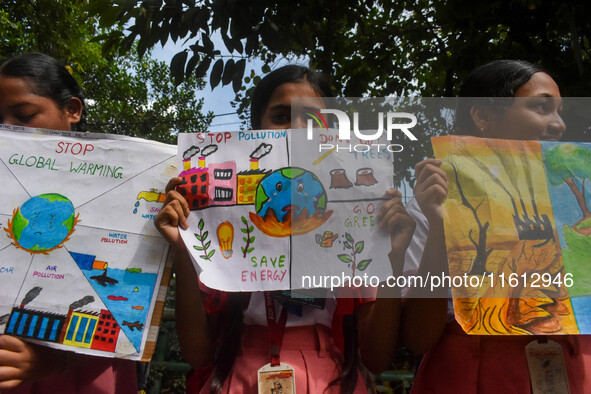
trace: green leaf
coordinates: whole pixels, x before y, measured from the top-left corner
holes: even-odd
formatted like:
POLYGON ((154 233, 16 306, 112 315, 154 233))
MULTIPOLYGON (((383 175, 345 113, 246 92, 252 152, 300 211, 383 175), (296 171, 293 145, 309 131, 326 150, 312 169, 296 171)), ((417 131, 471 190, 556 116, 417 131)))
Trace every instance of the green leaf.
POLYGON ((189 60, 187 63, 185 73, 185 78, 189 78, 195 69, 200 59, 199 55, 194 54, 189 60))
POLYGON ((250 253, 256 248, 252 247, 248 249, 247 252, 248 253, 250 253))
POLYGON ((183 81, 185 73, 185 65, 188 55, 187 51, 183 51, 178 53, 173 57, 171 61, 170 66, 171 73, 175 80, 175 85, 179 85, 183 81))
POLYGON ((345 247, 349 249, 353 249, 352 244, 347 241, 345 241, 344 244, 345 247))
POLYGON ((248 230, 246 229, 241 229, 241 233, 242 232, 246 234, 248 233, 248 230))
POLYGON ((364 248, 364 241, 360 241, 356 243, 355 248, 355 253, 357 254, 362 252, 364 248))
POLYGON ((213 52, 214 48, 214 45, 212 41, 209 37, 209 36, 204 33, 203 32, 201 36, 203 44, 203 45, 208 53, 209 53, 213 52))
POLYGON ((202 239, 205 241, 207 239, 208 235, 208 231, 205 231, 203 234, 202 239))
POLYGON ((254 242, 255 238, 255 236, 251 236, 249 240, 251 243, 254 242))
POLYGON ((245 247, 241 246, 241 250, 244 255, 245 253, 245 247))
POLYGON ((197 240, 202 241, 203 241, 203 240, 199 234, 195 233, 194 234, 197 240))
POLYGON ((246 244, 247 243, 249 242, 248 238, 244 237, 242 238, 246 244))
POLYGON ((254 230, 254 226, 251 225, 249 228, 249 232, 252 232, 254 230))
POLYGON ((353 238, 350 234, 346 232, 345 234, 345 238, 352 244, 354 243, 354 239, 353 238))
POLYGON ((244 73, 245 69, 246 61, 245 59, 241 59, 236 63, 235 68, 234 74, 232 80, 233 89, 236 94, 240 89, 242 85, 242 80, 244 73))
POLYGON ((205 255, 200 255, 199 257, 205 260, 209 260, 209 258, 205 255))
POLYGON ((203 248, 199 246, 195 245, 194 246, 193 245, 194 249, 201 251, 203 250, 203 248))
POLYGON ((212 90, 217 86, 218 86, 221 80, 224 66, 224 63, 222 59, 218 59, 220 60, 217 60, 212 69, 210 76, 210 82, 212 90))
POLYGON ((371 263, 372 259, 368 259, 366 260, 362 260, 362 261, 358 263, 356 268, 360 271, 364 271, 368 266, 371 263))
POLYGON ((235 70, 235 63, 233 59, 229 59, 226 63, 224 67, 224 71, 222 77, 222 85, 224 86, 229 84, 232 80, 235 70))
POLYGON ((205 249, 208 249, 211 243, 211 241, 208 241, 204 246, 205 249))
POLYGON ((214 254, 215 253, 215 249, 213 250, 211 250, 208 254, 208 258, 211 259, 211 258, 214 254))
POLYGON ((201 230, 203 230, 204 226, 204 223, 203 219, 200 219, 198 223, 198 228, 201 230))
POLYGON ((345 254, 339 254, 337 257, 342 261, 346 263, 350 263, 352 262, 352 258, 349 255, 345 254))
POLYGON ((204 78, 210 66, 212 61, 212 57, 207 57, 201 61, 195 70, 195 77, 198 78, 204 78))
POLYGON ((248 222, 247 219, 243 216, 241 216, 241 219, 243 223, 247 226, 248 226, 248 222))

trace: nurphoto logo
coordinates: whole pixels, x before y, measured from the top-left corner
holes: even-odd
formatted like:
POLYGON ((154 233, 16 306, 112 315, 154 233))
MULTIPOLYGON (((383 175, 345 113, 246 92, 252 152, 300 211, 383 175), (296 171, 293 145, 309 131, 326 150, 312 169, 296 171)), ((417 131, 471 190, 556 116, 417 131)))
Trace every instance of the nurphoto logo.
MULTIPOLYGON (((372 134, 364 134, 359 129, 359 112, 353 112, 353 134, 361 141, 366 142, 359 144, 339 145, 323 143, 319 144, 319 151, 330 150, 356 152, 367 152, 373 148, 380 151, 385 149, 391 152, 399 152, 403 150, 402 145, 398 144, 367 143, 378 140, 384 133, 384 113, 378 112, 378 129, 372 134)), ((351 141, 351 122, 349 117, 344 111, 333 109, 320 109, 320 112, 310 108, 306 108, 306 114, 310 117, 307 121, 307 140, 313 140, 313 134, 314 122, 321 129, 328 130, 328 124, 322 114, 330 114, 335 115, 338 121, 338 139, 341 141, 351 141)), ((409 130, 417 124, 417 120, 416 116, 410 113, 402 112, 388 112, 386 115, 386 136, 388 141, 392 141, 394 129, 400 131, 408 138, 413 141, 417 140, 416 136, 409 130), (399 123, 402 119, 410 122, 399 123)))

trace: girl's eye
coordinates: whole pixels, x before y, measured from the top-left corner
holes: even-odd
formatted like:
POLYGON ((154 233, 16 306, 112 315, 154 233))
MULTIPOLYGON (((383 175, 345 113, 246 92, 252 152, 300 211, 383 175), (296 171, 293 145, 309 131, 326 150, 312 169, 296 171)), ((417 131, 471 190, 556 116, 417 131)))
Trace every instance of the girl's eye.
POLYGON ((271 117, 272 122, 275 124, 285 124, 290 122, 291 115, 287 113, 281 112, 280 112, 273 114, 271 117))
POLYGON ((280 192, 282 189, 282 183, 280 182, 279 181, 276 185, 276 190, 280 192))
POLYGON ((20 114, 16 116, 19 122, 24 123, 29 123, 36 115, 36 113, 32 113, 34 114, 23 115, 25 114, 20 114))
POLYGON ((298 193, 301 193, 299 194, 303 193, 304 189, 304 187, 303 183, 299 183, 297 186, 297 189, 298 193))

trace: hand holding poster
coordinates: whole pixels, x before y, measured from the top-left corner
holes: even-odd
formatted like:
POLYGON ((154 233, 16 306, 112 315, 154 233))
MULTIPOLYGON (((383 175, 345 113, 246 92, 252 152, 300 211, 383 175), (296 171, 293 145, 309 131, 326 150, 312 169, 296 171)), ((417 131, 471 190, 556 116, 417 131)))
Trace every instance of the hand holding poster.
MULTIPOLYGON (((174 164, 175 147, 144 140, 113 135, 30 129, 21 127, 0 126, 0 178, 3 184, 3 192, 0 196, 0 225, 3 235, 0 239, 0 332, 59 348, 97 355, 149 360, 154 348, 158 322, 152 318, 158 297, 164 296, 171 267, 165 268, 168 245, 154 228, 153 219, 164 201, 164 185, 176 171, 174 164), (164 292, 158 294, 162 282, 164 292)), ((163 304, 160 299, 157 306, 161 310, 163 304)))
POLYGON ((444 205, 444 219, 449 268, 452 276, 475 278, 477 285, 453 287, 455 317, 466 332, 473 334, 591 334, 591 316, 588 296, 591 292, 591 273, 587 266, 591 251, 591 215, 587 206, 584 183, 590 175, 591 144, 529 141, 512 141, 450 136, 434 138, 433 145, 436 157, 443 159, 449 183, 448 197, 444 205))
POLYGON ((323 279, 331 276, 359 277, 363 275, 384 278, 392 272, 387 257, 390 247, 388 235, 378 232, 377 214, 386 190, 392 186, 392 153, 384 149, 373 152, 337 151, 318 151, 319 142, 328 135, 334 140, 338 131, 326 129, 315 135, 314 140, 308 142, 305 132, 296 130, 247 131, 201 134, 179 134, 179 159, 185 184, 178 188, 187 200, 192 211, 188 217, 189 229, 180 231, 183 239, 194 260, 202 282, 212 288, 229 291, 283 290, 332 286, 323 279))

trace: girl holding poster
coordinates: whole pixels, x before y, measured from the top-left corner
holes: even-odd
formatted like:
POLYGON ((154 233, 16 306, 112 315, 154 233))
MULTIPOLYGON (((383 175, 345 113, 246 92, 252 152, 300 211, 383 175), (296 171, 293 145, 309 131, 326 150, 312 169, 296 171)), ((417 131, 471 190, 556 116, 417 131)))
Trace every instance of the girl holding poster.
MULTIPOLYGON (((136 393, 137 389, 135 362, 126 360, 87 356, 27 343, 16 337, 0 334, 0 392, 5 393, 53 393, 68 394, 117 393, 136 393)), ((0 65, 0 123, 4 124, 58 130, 86 131, 86 118, 85 95, 81 88, 65 67, 52 57, 39 53, 28 53, 5 60, 0 65)))
MULTIPOLYGON (((467 335, 454 318, 452 305, 446 297, 447 289, 440 289, 439 298, 412 298, 412 288, 403 306, 401 333, 404 343, 417 353, 426 353, 418 370, 413 388, 414 393, 435 392, 486 393, 509 392, 522 393, 537 392, 559 392, 538 386, 540 370, 536 370, 539 357, 546 352, 548 343, 556 343, 564 365, 560 371, 554 371, 553 382, 545 381, 553 385, 561 380, 568 383, 571 393, 587 393, 590 389, 587 375, 591 365, 591 343, 588 336, 573 336, 565 335, 534 337, 530 335, 467 335)), ((523 61, 501 60, 489 63, 474 70, 462 85, 456 113, 456 127, 461 134, 490 138, 518 140, 543 140, 558 141, 566 129, 560 114, 562 102, 558 85, 548 74, 538 67, 523 61), (507 102, 496 98, 515 97, 507 102)), ((406 261, 420 274, 447 272, 447 254, 443 229, 443 213, 441 205, 448 194, 448 177, 441 168, 442 160, 430 158, 419 163, 415 169, 416 174, 415 199, 406 207, 417 222, 417 231, 409 249, 413 257, 406 261)))
MULTIPOLYGON (((177 329, 183 355, 196 371, 189 383, 191 392, 216 392, 253 393, 262 387, 257 376, 267 365, 286 364, 286 367, 266 389, 287 393, 294 388, 301 393, 341 392, 345 393, 366 392, 366 384, 360 370, 359 349, 357 338, 357 321, 351 315, 342 319, 334 319, 338 307, 336 298, 327 298, 322 310, 305 305, 301 306, 301 315, 290 313, 278 302, 262 292, 248 293, 225 293, 204 288, 199 282, 194 266, 179 233, 178 227, 187 228, 187 217, 190 213, 187 202, 175 189, 181 182, 181 178, 173 178, 168 184, 165 206, 156 217, 155 225, 170 243, 175 254, 176 283, 177 287, 176 302, 177 329), (335 345, 334 332, 344 331, 344 351, 335 345)), ((331 96, 330 86, 325 76, 301 66, 285 66, 268 74, 256 87, 251 101, 251 121, 253 129, 274 129, 305 128, 307 117, 303 108, 292 108, 292 98, 306 98, 305 107, 319 110, 326 107, 322 97, 331 96)), ((387 195, 391 199, 386 202, 379 216, 384 229, 392 234, 391 265, 402 267, 401 259, 414 229, 414 222, 404 209, 399 191, 390 190, 387 195)), ((398 326, 398 314, 374 313, 374 303, 367 303, 356 310, 363 347, 375 351, 376 344, 382 350, 383 343, 376 341, 376 333, 384 328, 376 323, 388 320, 389 327, 398 326)))

